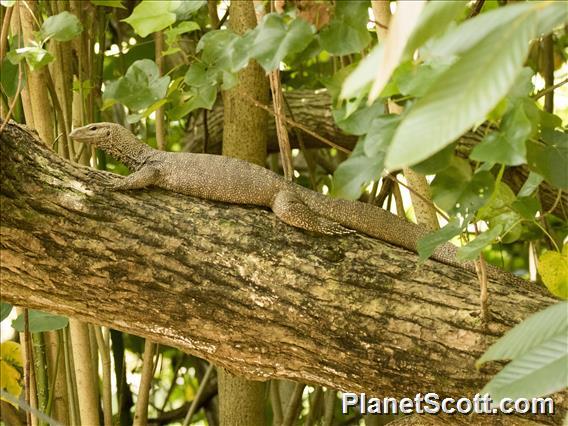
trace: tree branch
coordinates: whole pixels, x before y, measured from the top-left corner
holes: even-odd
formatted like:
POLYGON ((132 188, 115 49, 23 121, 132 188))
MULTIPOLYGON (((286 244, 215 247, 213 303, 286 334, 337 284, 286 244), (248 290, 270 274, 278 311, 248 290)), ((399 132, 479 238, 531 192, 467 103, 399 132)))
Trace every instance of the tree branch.
MULTIPOLYGON (((476 275, 430 260, 419 265, 416 254, 364 236, 331 237, 312 235, 280 223, 272 213, 261 209, 213 203, 160 190, 109 192, 102 188, 109 174, 72 164, 60 158, 24 130, 10 123, 0 138, 2 299, 6 302, 70 316, 142 336, 189 352, 252 379, 283 378, 353 391, 364 391, 372 395, 407 396, 426 390, 454 396, 475 395, 489 379, 494 369, 475 370, 474 362, 505 330, 555 301, 530 283, 514 288, 492 281, 491 321, 485 328, 479 319, 476 275)), ((560 405, 556 414, 560 420, 564 411, 560 405)))

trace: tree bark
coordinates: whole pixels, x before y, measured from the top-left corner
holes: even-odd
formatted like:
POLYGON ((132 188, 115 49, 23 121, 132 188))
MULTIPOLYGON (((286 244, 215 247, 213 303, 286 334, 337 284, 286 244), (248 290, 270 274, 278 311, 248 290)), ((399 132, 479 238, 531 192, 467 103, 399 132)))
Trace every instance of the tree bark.
MULTIPOLYGON (((325 91, 321 92, 310 90, 298 90, 284 93, 286 101, 293 113, 294 120, 315 131, 320 135, 340 146, 352 150, 357 142, 357 137, 343 133, 335 124, 331 112, 331 99, 325 91)), ((219 101, 207 115, 208 131, 208 138, 207 151, 211 153, 220 153, 223 134, 223 106, 219 101)), ((561 199, 557 203, 558 189, 550 186, 547 182, 543 182, 539 187, 543 209, 547 211, 554 207, 553 213, 562 218, 567 218, 568 192, 564 191, 561 195, 561 199)), ((204 134, 202 117, 200 113, 192 130, 186 137, 186 150, 192 152, 203 152, 204 134)), ((515 167, 508 167, 502 179, 512 188, 516 194, 526 180, 530 171, 526 165, 515 167)), ((457 145, 456 154, 466 158, 475 145, 481 140, 481 136, 471 130, 460 138, 457 145)), ((268 120, 268 151, 273 153, 279 151, 273 115, 268 120)), ((323 148, 328 147, 319 140, 300 130, 306 148, 323 148)), ((295 132, 289 132, 291 148, 300 148, 295 132)))
MULTIPOLYGON (((2 299, 6 302, 74 317, 128 332, 195 354, 250 379, 282 378, 380 396, 407 397, 419 391, 433 391, 445 396, 474 396, 497 370, 492 365, 477 372, 473 363, 499 336, 532 313, 556 302, 539 287, 528 283, 515 288, 496 282, 490 282, 491 320, 484 326, 479 319, 478 282, 473 273, 432 261, 419 264, 416 254, 358 234, 342 237, 312 235, 279 222, 272 213, 261 209, 215 203, 155 189, 125 192, 107 192, 102 185, 110 174, 78 166, 58 157, 30 133, 10 123, 0 138, 1 264, 2 299)), ((567 406, 565 395, 554 416, 542 418, 544 423, 560 422, 567 406)))

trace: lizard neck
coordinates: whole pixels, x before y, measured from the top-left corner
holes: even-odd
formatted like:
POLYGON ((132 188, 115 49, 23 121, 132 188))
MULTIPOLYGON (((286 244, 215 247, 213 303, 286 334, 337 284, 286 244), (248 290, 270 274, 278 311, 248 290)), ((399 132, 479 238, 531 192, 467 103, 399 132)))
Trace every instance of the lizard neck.
POLYGON ((104 151, 108 154, 128 167, 131 171, 140 169, 154 150, 150 147, 140 141, 133 135, 129 132, 121 132, 121 134, 112 136, 108 142, 104 144, 104 151))

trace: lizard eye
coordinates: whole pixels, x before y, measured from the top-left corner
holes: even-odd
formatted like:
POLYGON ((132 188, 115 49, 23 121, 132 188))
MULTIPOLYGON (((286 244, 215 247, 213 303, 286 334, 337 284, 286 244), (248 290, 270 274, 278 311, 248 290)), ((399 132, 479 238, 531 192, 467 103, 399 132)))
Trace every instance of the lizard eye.
POLYGON ((97 126, 92 126, 88 129, 91 131, 93 131, 97 130, 97 126))

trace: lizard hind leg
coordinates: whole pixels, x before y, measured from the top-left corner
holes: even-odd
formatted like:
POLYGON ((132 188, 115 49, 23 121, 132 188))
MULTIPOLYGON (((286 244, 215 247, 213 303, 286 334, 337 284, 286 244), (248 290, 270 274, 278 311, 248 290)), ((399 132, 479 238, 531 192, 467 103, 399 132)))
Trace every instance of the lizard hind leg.
POLYGON ((292 191, 282 190, 277 193, 272 201, 272 209, 276 216, 285 223, 295 227, 322 234, 331 235, 338 235, 356 232, 344 227, 340 224, 320 216, 312 210, 292 191))

